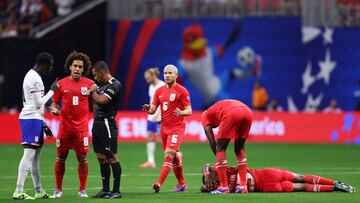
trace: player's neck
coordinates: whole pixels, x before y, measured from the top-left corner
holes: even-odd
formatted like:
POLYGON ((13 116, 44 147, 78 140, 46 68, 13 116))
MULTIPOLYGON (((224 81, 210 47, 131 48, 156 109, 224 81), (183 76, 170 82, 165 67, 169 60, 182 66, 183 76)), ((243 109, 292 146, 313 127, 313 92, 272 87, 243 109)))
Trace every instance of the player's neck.
POLYGON ((40 68, 36 66, 32 69, 34 70, 40 75, 42 75, 42 72, 40 68))
POLYGON ((175 80, 174 82, 170 83, 167 83, 167 86, 169 89, 175 86, 176 84, 175 80))
POLYGON ((80 81, 82 77, 76 78, 72 78, 74 77, 70 76, 70 80, 77 82, 80 81))

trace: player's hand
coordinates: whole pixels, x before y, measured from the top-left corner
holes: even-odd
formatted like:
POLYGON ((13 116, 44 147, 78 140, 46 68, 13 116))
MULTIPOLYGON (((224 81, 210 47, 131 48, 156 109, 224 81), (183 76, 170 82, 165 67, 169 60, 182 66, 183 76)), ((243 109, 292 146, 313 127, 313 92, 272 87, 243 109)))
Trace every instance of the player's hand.
POLYGON ((90 91, 97 91, 98 87, 96 84, 94 84, 90 87, 90 91))
POLYGON ((183 112, 178 108, 177 108, 173 111, 174 115, 179 116, 181 116, 181 112, 183 112))
POLYGON ((56 78, 56 79, 52 85, 50 86, 50 90, 52 90, 54 92, 58 90, 59 86, 58 82, 57 84, 58 78, 56 78))
POLYGON ((150 108, 150 105, 149 104, 145 104, 142 106, 142 110, 146 112, 149 112, 150 108))
POLYGON ((53 134, 49 127, 45 124, 47 123, 44 123, 43 128, 43 130, 47 138, 52 138, 53 136, 53 134))
POLYGON ((49 107, 51 111, 52 114, 56 116, 58 116, 60 114, 60 110, 57 108, 53 107, 49 107))

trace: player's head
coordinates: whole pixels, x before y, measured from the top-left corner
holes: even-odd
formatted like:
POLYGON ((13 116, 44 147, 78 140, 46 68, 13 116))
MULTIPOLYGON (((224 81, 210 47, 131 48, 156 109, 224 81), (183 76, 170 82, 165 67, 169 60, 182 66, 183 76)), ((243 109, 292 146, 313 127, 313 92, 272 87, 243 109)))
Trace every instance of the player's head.
POLYGON ((64 68, 65 68, 65 72, 68 74, 70 74, 70 77, 75 80, 80 80, 82 76, 84 76, 88 75, 89 70, 91 67, 91 63, 90 58, 85 54, 80 52, 72 51, 74 52, 70 53, 66 60, 64 68))
POLYGON ((160 72, 158 68, 159 67, 150 67, 152 68, 148 68, 144 73, 144 77, 147 83, 150 84, 154 84, 158 78, 160 74, 160 72))
POLYGON ((36 66, 43 74, 47 74, 51 72, 53 68, 54 63, 54 59, 52 55, 46 52, 40 52, 36 57, 36 66))
POLYGON ((95 63, 92 68, 92 73, 94 77, 94 79, 98 82, 103 83, 107 82, 108 78, 109 77, 105 77, 110 74, 108 65, 103 61, 100 60, 95 63))
POLYGON ((164 75, 164 79, 166 83, 170 85, 171 84, 176 83, 176 80, 178 75, 178 71, 177 67, 171 64, 167 64, 169 65, 166 65, 163 71, 164 75))

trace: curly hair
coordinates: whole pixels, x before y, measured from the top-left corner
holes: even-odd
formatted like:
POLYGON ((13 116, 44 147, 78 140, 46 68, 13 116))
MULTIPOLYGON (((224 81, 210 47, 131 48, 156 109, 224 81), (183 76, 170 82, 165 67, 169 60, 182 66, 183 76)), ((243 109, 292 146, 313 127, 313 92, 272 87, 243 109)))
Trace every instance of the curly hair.
POLYGON ((88 75, 92 65, 90 59, 86 54, 79 52, 74 51, 70 53, 66 59, 65 66, 64 64, 65 72, 68 74, 70 74, 70 67, 72 64, 74 60, 78 60, 83 61, 84 65, 84 71, 82 74, 82 76, 86 76, 88 75))

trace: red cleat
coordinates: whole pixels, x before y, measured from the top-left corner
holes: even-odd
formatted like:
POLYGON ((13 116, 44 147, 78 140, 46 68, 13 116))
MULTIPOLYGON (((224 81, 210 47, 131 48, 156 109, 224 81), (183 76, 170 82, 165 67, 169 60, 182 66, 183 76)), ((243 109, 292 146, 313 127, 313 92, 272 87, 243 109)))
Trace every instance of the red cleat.
POLYGON ((156 167, 155 163, 150 162, 146 162, 142 164, 138 167, 143 168, 155 168, 156 167))
POLYGON ((156 183, 151 187, 154 189, 155 193, 159 193, 161 186, 160 184, 156 183))

